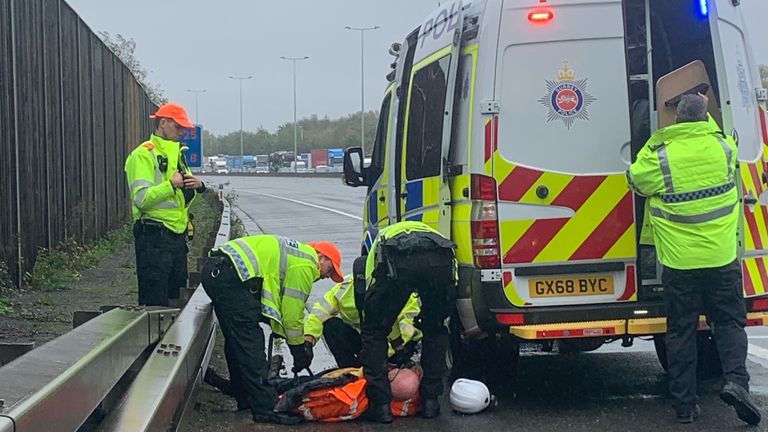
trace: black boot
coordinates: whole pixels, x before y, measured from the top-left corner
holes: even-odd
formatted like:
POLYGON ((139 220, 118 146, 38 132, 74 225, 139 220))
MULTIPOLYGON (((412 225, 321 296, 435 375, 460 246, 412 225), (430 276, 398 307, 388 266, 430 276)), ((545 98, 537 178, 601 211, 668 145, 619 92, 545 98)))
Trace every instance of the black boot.
POLYGON ((372 422, 376 422, 386 424, 393 422, 393 418, 390 407, 391 406, 382 404, 380 405, 375 405, 371 404, 364 415, 364 419, 372 422))
POLYGON ((231 390, 231 384, 229 380, 219 375, 213 368, 209 367, 206 371, 204 377, 204 382, 218 389, 223 393, 230 396, 234 397, 235 396, 231 390))
POLYGON ((254 412, 252 417, 254 422, 259 423, 270 423, 282 425, 295 425, 301 423, 304 418, 294 414, 284 413, 278 413, 271 411, 260 411, 258 412, 254 412))
POLYGON ((421 417, 429 419, 434 418, 440 415, 440 407, 439 403, 437 399, 427 399, 423 401, 423 405, 422 409, 420 413, 421 417))
POLYGON ((727 382, 720 394, 720 398, 735 409, 739 419, 751 425, 758 425, 761 420, 761 413, 752 401, 748 391, 741 386, 732 382, 727 382))
POLYGON ((697 403, 693 408, 683 409, 676 411, 676 418, 678 423, 684 424, 688 424, 694 421, 700 416, 701 412, 700 408, 697 403))

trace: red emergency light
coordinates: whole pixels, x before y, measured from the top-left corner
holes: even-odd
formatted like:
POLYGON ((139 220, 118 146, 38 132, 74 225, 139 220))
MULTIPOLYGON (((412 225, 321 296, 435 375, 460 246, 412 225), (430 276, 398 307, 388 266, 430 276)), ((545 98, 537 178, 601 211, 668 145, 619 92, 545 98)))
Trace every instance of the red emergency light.
POLYGON ((549 10, 534 10, 528 14, 528 18, 530 22, 537 23, 545 23, 552 20, 554 16, 553 12, 549 10))

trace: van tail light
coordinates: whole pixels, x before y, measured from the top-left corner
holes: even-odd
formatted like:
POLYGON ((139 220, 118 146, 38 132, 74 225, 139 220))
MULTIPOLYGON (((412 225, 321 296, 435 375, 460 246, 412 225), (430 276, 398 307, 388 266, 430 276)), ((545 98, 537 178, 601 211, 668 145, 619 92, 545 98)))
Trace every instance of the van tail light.
POLYGON ((476 267, 483 269, 496 269, 501 268, 499 230, 497 208, 497 186, 494 178, 480 175, 471 175, 470 198, 472 202, 471 219, 471 232, 473 257, 476 267))
POLYGON ((766 299, 761 299, 755 300, 752 304, 752 311, 768 311, 768 298, 764 298, 766 299))
POLYGON ((525 325, 525 318, 524 314, 520 313, 499 313, 501 314, 496 314, 496 318, 498 323, 504 325, 525 325))

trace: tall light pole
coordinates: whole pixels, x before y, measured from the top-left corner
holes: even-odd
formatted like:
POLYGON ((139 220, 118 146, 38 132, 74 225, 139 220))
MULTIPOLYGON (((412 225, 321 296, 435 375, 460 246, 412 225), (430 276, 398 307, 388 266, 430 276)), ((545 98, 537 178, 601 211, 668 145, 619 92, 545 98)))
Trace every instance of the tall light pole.
POLYGON ((252 79, 252 76, 229 76, 230 79, 239 80, 239 88, 240 110, 240 148, 241 164, 243 157, 243 109, 242 86, 242 81, 245 80, 252 79))
POLYGON ((302 57, 291 57, 281 56, 280 59, 291 61, 293 66, 293 106, 294 140, 294 172, 298 171, 297 170, 298 154, 298 136, 296 98, 296 62, 299 61, 306 60, 310 57, 306 56, 302 57))
POLYGON ((204 93, 208 90, 204 89, 188 89, 185 91, 196 94, 195 95, 195 123, 199 125, 198 108, 198 98, 201 93, 204 93))
POLYGON ((380 26, 364 27, 356 27, 346 26, 345 29, 360 32, 361 40, 361 148, 364 157, 365 155, 365 128, 364 115, 365 111, 364 80, 364 35, 366 31, 375 30, 380 28, 380 26))

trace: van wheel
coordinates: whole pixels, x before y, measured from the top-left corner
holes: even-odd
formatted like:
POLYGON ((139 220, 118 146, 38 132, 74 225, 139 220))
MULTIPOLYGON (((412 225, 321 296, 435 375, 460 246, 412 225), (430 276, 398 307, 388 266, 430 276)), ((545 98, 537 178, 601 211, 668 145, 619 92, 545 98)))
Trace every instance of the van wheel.
POLYGON ((464 340, 461 335, 461 324, 455 314, 450 321, 450 348, 448 356, 448 364, 450 368, 450 383, 459 378, 466 378, 485 382, 495 393, 500 393, 510 388, 514 381, 519 355, 519 343, 514 336, 503 333, 490 334, 481 339, 464 340))
MULTIPOLYGON (((722 375, 722 369, 714 337, 710 331, 698 332, 697 337, 697 376, 704 378, 714 378, 722 375)), ((666 334, 658 334, 654 336, 654 344, 659 362, 664 370, 668 372, 668 359, 666 347, 666 334)))

